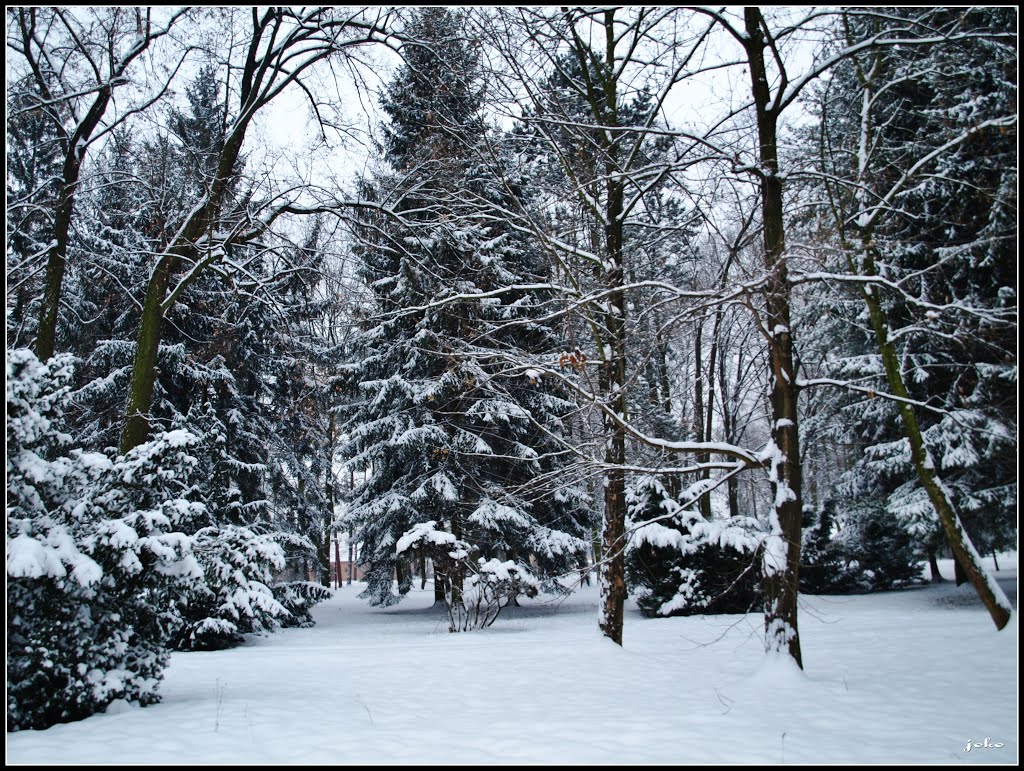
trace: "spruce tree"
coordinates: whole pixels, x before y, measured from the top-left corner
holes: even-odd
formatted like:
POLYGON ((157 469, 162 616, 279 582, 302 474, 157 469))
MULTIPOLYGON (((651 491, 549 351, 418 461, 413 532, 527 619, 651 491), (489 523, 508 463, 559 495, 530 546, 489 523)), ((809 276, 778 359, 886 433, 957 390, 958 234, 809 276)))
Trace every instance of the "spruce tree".
MULTIPOLYGON (((387 89, 382 105, 390 120, 383 132, 383 148, 392 171, 367 182, 365 192, 393 214, 363 219, 358 230, 360 273, 373 295, 372 311, 359 338, 348 376, 356 391, 347 416, 347 442, 341 450, 358 483, 349 495, 349 519, 361 543, 370 603, 394 604, 411 584, 411 574, 396 557, 396 544, 414 525, 429 522, 472 546, 474 559, 497 558, 516 561, 546 574, 576 566, 584 555, 587 519, 582 493, 571 485, 553 487, 559 464, 552 439, 564 433, 563 417, 574 407, 565 395, 524 368, 501 365, 517 350, 555 356, 560 346, 549 328, 532 321, 539 301, 532 295, 507 288, 540 279, 544 262, 525 240, 497 220, 494 210, 506 192, 478 159, 487 136, 480 114, 482 85, 474 44, 460 36, 460 13, 434 7, 416 13, 410 24, 404 64, 387 89), (498 292, 487 299, 457 299, 485 292, 498 292), (399 596, 391 589, 397 571, 399 596)), ((455 594, 462 576, 453 576, 455 594)))
MULTIPOLYGON (((308 299, 313 293, 321 257, 316 237, 302 249, 266 237, 261 249, 228 245, 228 259, 245 268, 232 277, 205 272, 192 283, 171 317, 158 352, 159 369, 150 417, 157 428, 186 430, 200 438, 193 452, 203 473, 189 477, 189 499, 204 504, 204 511, 186 524, 207 579, 181 609, 187 624, 173 642, 187 648, 217 648, 237 643, 243 634, 308 619, 308 601, 325 596, 304 586, 308 570, 316 565, 315 545, 324 540, 324 518, 334 518, 325 499, 325 388, 312 373, 325 361, 321 344, 309 321, 323 310, 308 299), (287 572, 301 581, 291 586, 277 583, 287 572)), ((162 250, 184 216, 205 193, 223 134, 223 104, 217 71, 206 66, 185 90, 185 105, 167 111, 165 133, 136 142, 127 132, 116 134, 97 174, 102 183, 83 202, 93 216, 83 226, 79 250, 90 259, 76 259, 66 282, 66 294, 89 323, 76 329, 70 343, 84 358, 74 402, 76 433, 97 447, 116 446, 141 305, 120 300, 125 286, 145 287, 145 255, 162 250)), ((243 197, 234 181, 228 204, 243 197)), ((225 205, 226 221, 237 215, 234 206, 225 205)))
MULTIPOLYGON (((872 194, 882 196, 895 186, 897 191, 881 210, 853 186, 830 186, 830 193, 848 245, 868 239, 871 267, 854 258, 856 272, 873 273, 890 283, 873 294, 908 397, 931 408, 915 410, 923 443, 942 478, 948 498, 975 546, 984 553, 1013 544, 1016 530, 1016 413, 1012 395, 1016 369, 1016 291, 1015 260, 1016 144, 1015 129, 1016 55, 1006 38, 1016 17, 1006 9, 933 10, 925 14, 902 12, 913 34, 927 39, 934 29, 950 29, 949 42, 886 48, 853 59, 839 67, 822 98, 825 109, 821 140, 824 171, 834 179, 866 180, 872 194), (903 175, 920 162, 917 173, 903 183, 903 175)), ((868 399, 846 409, 851 432, 865 439, 865 452, 839 491, 849 498, 874 497, 918 539, 921 555, 933 558, 945 539, 930 498, 916 471, 900 417, 891 403, 868 399)), ((846 319, 859 317, 863 330, 860 339, 848 333, 830 358, 831 377, 856 378, 889 391, 868 311, 845 312, 846 319)), ((869 17, 851 17, 844 34, 853 42, 876 32, 876 21, 869 17)), ((840 262, 834 270, 850 269, 840 262)))

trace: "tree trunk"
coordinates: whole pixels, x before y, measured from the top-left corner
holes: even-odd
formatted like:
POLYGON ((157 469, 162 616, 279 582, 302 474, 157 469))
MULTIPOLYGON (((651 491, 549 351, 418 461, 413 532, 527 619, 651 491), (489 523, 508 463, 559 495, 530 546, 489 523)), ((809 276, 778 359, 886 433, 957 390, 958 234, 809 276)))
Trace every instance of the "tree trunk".
MULTIPOLYGON (((705 420, 703 431, 700 441, 711 443, 713 428, 715 381, 714 376, 719 345, 718 340, 721 317, 720 308, 716 315, 712 331, 712 337, 708 363, 707 376, 708 391, 707 396, 705 420)), ((701 512, 705 519, 711 520, 713 514, 710 493, 701 496, 701 512)), ((710 479, 710 470, 705 468, 700 471, 699 478, 703 481, 710 479)), ((705 462, 710 461, 711 457, 710 453, 703 453, 697 458, 705 462)))
POLYGON ((409 592, 410 584, 410 579, 407 574, 408 568, 403 559, 400 558, 395 561, 395 573, 399 594, 403 595, 409 592))
MULTIPOLYGON (((893 395, 904 401, 897 402, 899 414, 910 446, 912 465, 937 514, 953 554, 955 567, 958 571, 957 586, 969 579, 987 609, 997 629, 1003 629, 1009 621, 1012 611, 1012 606, 993 578, 989 575, 962 524, 946 488, 937 474, 934 462, 928 451, 905 385, 897 353, 888 336, 888 324, 876 290, 872 286, 863 287, 862 294, 868 308, 877 343, 880 350, 889 388, 893 395)), ((876 276, 875 262, 870 246, 871 232, 862 232, 862 241, 865 275, 876 276)))
POLYGON ((661 386, 662 406, 663 412, 667 415, 671 415, 672 407, 670 381, 668 363, 668 344, 663 341, 660 330, 656 337, 657 347, 658 368, 661 386))
POLYGON ((793 342, 790 321, 790 297, 785 256, 785 234, 783 212, 783 192, 777 156, 777 110, 770 106, 770 90, 764 55, 766 44, 762 29, 762 17, 759 8, 747 7, 744 11, 748 39, 746 44, 758 130, 761 183, 761 201, 765 267, 768 279, 765 301, 770 372, 771 436, 774 452, 769 461, 774 503, 770 516, 771 530, 764 551, 765 632, 767 650, 786 651, 802 669, 803 665, 797 623, 798 580, 802 522, 802 492, 799 444, 796 381, 793 358, 793 342))
POLYGON ((326 505, 322 525, 322 541, 319 553, 321 565, 320 578, 321 586, 330 587, 331 580, 330 559, 331 542, 334 529, 334 478, 332 466, 333 458, 334 430, 335 415, 329 417, 327 437, 327 453, 324 486, 326 505))
MULTIPOLYGON (((125 413, 125 426, 121 437, 120 452, 125 453, 147 440, 150 427, 148 413, 157 376, 156 365, 162 334, 162 320, 188 282, 184 281, 168 296, 171 277, 182 256, 194 250, 194 244, 203 237, 212 238, 212 226, 226 197, 231 177, 241 149, 249 117, 236 124, 228 136, 218 159, 218 169, 205 202, 195 208, 181 228, 176 240, 161 256, 148 285, 136 346, 136 353, 129 385, 129 395, 125 413)), ((201 263, 192 269, 190 279, 194 280, 215 258, 217 253, 213 248, 205 259, 195 258, 201 263)))
POLYGON ((323 538, 318 550, 319 572, 319 576, 320 584, 325 587, 330 587, 331 581, 330 558, 330 548, 332 536, 332 530, 333 518, 330 513, 326 513, 323 520, 323 538))
POLYGON ((129 388, 125 423, 120 442, 120 452, 124 454, 147 440, 150 428, 149 412, 157 374, 156 366, 160 342, 163 317, 162 303, 170 281, 174 259, 165 256, 157 265, 151 277, 146 294, 137 338, 135 356, 129 388))
POLYGON ((624 247, 622 215, 624 200, 624 187, 620 181, 609 181, 607 188, 607 224, 605 228, 605 243, 609 268, 603 277, 605 285, 613 290, 608 298, 609 311, 602 316, 607 336, 599 380, 608 409, 617 417, 607 415, 603 417, 606 436, 605 460, 608 465, 605 481, 601 579, 602 604, 598 626, 616 644, 622 644, 625 593, 625 559, 627 504, 624 466, 626 462, 626 431, 622 424, 628 419, 627 399, 626 302, 622 289, 624 277, 624 247))
POLYGON ((930 572, 930 581, 933 583, 941 583, 946 581, 941 575, 937 561, 937 556, 934 548, 928 548, 928 557, 930 572))
POLYGON ((340 589, 343 580, 342 571, 342 565, 340 549, 340 537, 336 537, 334 542, 335 560, 335 588, 340 589))
POLYGON ((444 605, 446 601, 445 596, 444 578, 439 571, 437 562, 433 563, 434 583, 434 602, 435 606, 439 604, 444 605))
MULTIPOLYGON (((705 419, 703 352, 703 324, 697 324, 694 345, 694 437, 697 442, 704 441, 705 419)), ((702 495, 698 500, 698 507, 701 514, 706 520, 710 520, 712 516, 710 495, 702 495)), ((705 463, 709 460, 709 454, 705 452, 697 452, 696 457, 698 464, 705 463)), ((698 479, 703 480, 708 478, 708 471, 698 471, 698 479)))
MULTIPOLYGON (((719 357, 718 373, 721 398, 722 421, 724 437, 724 442, 735 443, 737 438, 735 434, 735 419, 732 407, 732 395, 728 389, 728 377, 725 356, 719 357)), ((739 481, 736 475, 730 475, 727 480, 727 494, 730 519, 739 516, 739 481)))
POLYGON ((953 563, 954 561, 954 575, 955 585, 958 587, 962 585, 968 581, 967 574, 960 561, 954 556, 953 563))
POLYGON ((70 229, 81 168, 88 140, 102 118, 111 97, 111 88, 107 86, 99 89, 95 100, 84 119, 70 137, 63 135, 62 148, 65 154, 62 170, 62 183, 60 196, 54 216, 53 240, 48 252, 46 276, 35 348, 37 358, 44 362, 53 356, 56 346, 56 331, 66 263, 70 229))
POLYGON ((75 191, 79 174, 79 162, 73 161, 70 153, 64 165, 64 182, 54 220, 54 239, 48 253, 44 290, 41 307, 38 331, 34 347, 37 358, 41 361, 46 361, 54 355, 56 344, 56 332, 64 273, 65 273, 69 231, 73 211, 75 191))

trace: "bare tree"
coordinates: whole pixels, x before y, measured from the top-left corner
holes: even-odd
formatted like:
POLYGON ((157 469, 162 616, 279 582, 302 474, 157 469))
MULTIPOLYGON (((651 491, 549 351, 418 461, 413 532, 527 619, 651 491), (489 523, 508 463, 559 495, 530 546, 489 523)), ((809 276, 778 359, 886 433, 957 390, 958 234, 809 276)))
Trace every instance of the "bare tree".
MULTIPOLYGON (((17 60, 9 63, 19 79, 15 94, 9 92, 15 111, 43 116, 58 145, 57 154, 62 160, 56 201, 37 202, 30 191, 24 200, 9 201, 9 211, 43 205, 49 232, 39 257, 45 256, 46 272, 34 351, 41 360, 48 360, 55 352, 57 324, 73 214, 87 148, 131 116, 147 108, 162 96, 170 85, 170 77, 136 103, 109 114, 115 92, 137 81, 129 71, 191 11, 187 9, 176 10, 157 22, 153 9, 132 8, 20 8, 8 10, 8 50, 17 53, 17 60)), ((181 53, 172 67, 175 71, 185 58, 181 53)))
POLYGON ((301 78, 320 62, 336 56, 352 56, 355 48, 389 41, 388 12, 376 9, 350 12, 324 8, 293 9, 271 8, 261 11, 253 8, 244 33, 241 61, 224 61, 224 76, 231 88, 231 103, 224 121, 223 138, 212 177, 199 201, 176 224, 163 249, 156 254, 144 301, 120 445, 123 453, 144 441, 149 431, 148 413, 156 377, 156 363, 163 319, 194 280, 212 265, 225 262, 229 246, 254 241, 285 213, 309 211, 296 203, 300 190, 270 191, 262 202, 255 202, 229 221, 222 221, 221 215, 248 130, 258 112, 290 87, 305 89, 301 78))

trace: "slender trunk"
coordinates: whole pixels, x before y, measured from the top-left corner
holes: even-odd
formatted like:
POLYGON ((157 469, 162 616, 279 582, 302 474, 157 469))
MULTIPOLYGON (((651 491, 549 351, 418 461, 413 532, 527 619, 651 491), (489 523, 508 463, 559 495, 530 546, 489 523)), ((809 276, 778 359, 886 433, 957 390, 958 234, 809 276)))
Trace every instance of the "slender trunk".
POLYGON ((439 565, 435 562, 433 563, 434 585, 434 605, 442 604, 442 605, 446 603, 445 594, 444 577, 439 569, 439 565))
POLYGON ((332 414, 329 419, 327 438, 327 452, 324 489, 326 502, 326 509, 324 513, 322 525, 322 540, 319 551, 320 563, 320 581, 323 586, 329 587, 331 582, 330 559, 330 550, 332 535, 334 528, 334 478, 332 466, 333 458, 334 424, 336 418, 332 414))
MULTIPOLYGON (((713 326, 707 373, 708 390, 705 419, 701 441, 711 443, 712 439, 714 408, 714 375, 718 350, 718 336, 721 319, 721 313, 719 309, 713 326)), ((711 520, 713 514, 710 494, 706 494, 701 497, 701 512, 705 519, 711 520)), ((702 481, 710 479, 710 470, 705 468, 699 473, 699 477, 702 481)), ((699 457, 705 462, 710 461, 711 453, 702 453, 699 457)))
POLYGON ((954 577, 955 585, 958 587, 969 581, 967 574, 960 561, 954 556, 953 563, 954 561, 954 577))
MULTIPOLYGON (((888 338, 888 324, 876 290, 869 286, 862 290, 880 351, 889 389, 894 396, 907 401, 896 402, 911 452, 911 461, 920 482, 934 508, 953 553, 955 565, 959 572, 957 584, 970 581, 989 613, 997 629, 1003 629, 1009 621, 1012 611, 1012 606, 994 579, 989 575, 960 520, 947 489, 939 477, 933 460, 925 445, 922 432, 905 385, 896 349, 888 338)), ((868 275, 876 275, 875 265, 870 246, 870 232, 863 232, 864 272, 868 275)))
MULTIPOLYGON (((625 490, 625 474, 621 468, 611 468, 607 475, 604 500, 605 504, 605 516, 602 537, 602 549, 604 557, 601 564, 600 579, 602 602, 599 625, 603 633, 617 644, 622 645, 624 610, 624 602, 626 597, 624 552, 626 511, 625 490)), ((624 457, 624 442, 619 441, 620 437, 613 436, 606 457, 607 462, 620 465, 625 461, 616 459, 624 457)))
POLYGON ((766 44, 762 28, 762 17, 759 8, 747 7, 744 11, 748 40, 746 44, 758 127, 764 259, 768 280, 765 298, 770 373, 771 437, 774 452, 769 460, 774 503, 770 516, 771 530, 763 555, 766 647, 770 650, 786 652, 803 668, 797 621, 799 569, 802 521, 802 486, 799 445, 796 383, 790 315, 790 298, 785 257, 785 234, 783 212, 783 191, 777 155, 777 109, 771 105, 770 90, 764 55, 766 44))
POLYGON ((69 230, 73 212, 75 189, 77 184, 79 163, 72 163, 70 154, 64 166, 64 183, 59 204, 55 213, 53 241, 48 253, 44 290, 40 312, 39 326, 35 344, 35 352, 40 361, 45 361, 53 356, 56 346, 56 331, 66 263, 69 230))
POLYGON ((626 432, 620 422, 628 419, 626 392, 626 305, 623 284, 623 230, 621 216, 623 208, 624 190, 621 183, 610 183, 608 187, 608 223, 605 234, 610 269, 605 276, 605 284, 614 290, 608 299, 610 311, 603 316, 607 335, 605 356, 601 365, 600 382, 609 408, 619 420, 606 415, 604 419, 606 438, 605 460, 609 467, 605 480, 604 513, 601 573, 602 605, 599 625, 605 635, 618 644, 622 644, 625 592, 625 529, 627 513, 624 466, 626 462, 626 432))
POLYGON ((946 580, 941 575, 938 564, 936 552, 934 548, 928 548, 928 557, 930 572, 930 581, 933 583, 941 583, 946 580))
MULTIPOLYGON (((725 356, 720 356, 718 367, 719 386, 721 398, 722 423, 724 435, 724 441, 734 444, 736 440, 735 431, 735 418, 733 413, 731 393, 727 389, 728 385, 728 376, 725 356)), ((739 481, 735 475, 731 475, 727 480, 727 492, 729 515, 732 518, 739 516, 739 481)))
MULTIPOLYGON (((693 433, 696 441, 701 441, 704 421, 703 364, 702 360, 703 324, 697 324, 694 340, 694 369, 693 378, 694 408, 693 433)), ((698 463, 703 459, 704 453, 697 453, 698 463)))
POLYGON ((35 343, 35 352, 40 361, 45 361, 52 357, 56 348, 56 331, 68 250, 70 228, 74 211, 75 200, 87 143, 103 116, 111 97, 111 88, 107 86, 98 90, 96 98, 85 117, 70 137, 64 136, 62 143, 65 155, 62 171, 62 180, 60 196, 54 215, 54 226, 53 237, 47 256, 47 267, 37 335, 35 343))
POLYGON ((342 570, 342 565, 340 547, 340 538, 336 536, 334 543, 334 548, 335 554, 334 556, 336 569, 335 570, 335 588, 340 589, 343 581, 342 570))
POLYGON ((330 548, 332 536, 332 530, 333 518, 330 513, 325 513, 323 521, 323 537, 318 549, 319 575, 319 581, 322 586, 326 587, 330 587, 331 582, 330 559, 330 548))
POLYGON ((353 534, 351 530, 349 532, 349 542, 348 555, 349 559, 348 564, 348 573, 347 584, 351 585, 353 581, 355 568, 354 564, 355 560, 355 545, 352 539, 353 534))
POLYGON ((395 577, 398 587, 399 594, 405 594, 408 590, 408 588, 403 592, 403 586, 407 586, 407 582, 405 574, 405 567, 403 559, 398 559, 395 563, 395 577))
MULTIPOLYGON (((695 337, 694 347, 694 433, 696 442, 704 441, 705 419, 703 352, 703 324, 698 324, 695 337)), ((706 520, 710 520, 712 516, 710 495, 702 495, 698 500, 698 507, 701 514, 706 520)), ((696 454, 697 464, 709 462, 709 454, 703 451, 696 454)), ((698 479, 702 480, 708 478, 708 472, 705 470, 698 472, 698 479)))
MULTIPOLYGON (((451 601, 454 606, 461 606, 463 600, 464 576, 462 569, 462 563, 453 560, 448 571, 448 577, 447 584, 451 593, 451 601)), ((462 540, 464 533, 461 514, 456 514, 452 516, 452 533, 457 539, 462 540)))
POLYGON ((660 332, 656 339, 657 345, 658 367, 661 387, 662 405, 663 412, 667 415, 671 415, 672 408, 670 382, 668 363, 668 344, 663 341, 660 332))

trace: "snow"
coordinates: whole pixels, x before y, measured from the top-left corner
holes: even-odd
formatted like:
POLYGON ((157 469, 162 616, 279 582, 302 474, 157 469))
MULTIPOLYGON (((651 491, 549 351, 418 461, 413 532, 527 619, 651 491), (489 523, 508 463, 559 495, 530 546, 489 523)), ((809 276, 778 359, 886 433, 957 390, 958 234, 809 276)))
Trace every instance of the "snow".
MULTIPOLYGON (((543 596, 504 610, 493 628, 450 635, 442 611, 432 608, 432 587, 414 589, 400 606, 375 610, 355 598, 363 585, 346 586, 314 610, 318 626, 255 637, 233 651, 173 653, 159 704, 141 709, 123 704, 80 722, 8 734, 7 762, 50 764, 445 764, 544 764, 883 763, 888 764, 1017 763, 1016 616, 1005 630, 997 633, 970 587, 948 584, 866 596, 802 597, 800 625, 805 671, 798 670, 785 656, 764 654, 761 615, 643 619, 628 602, 622 649, 601 636, 597 628, 597 590, 590 585, 563 601, 543 596)), ((999 578, 1008 589, 1016 584, 1016 556, 1001 556, 999 578)))
POLYGON ((37 578, 45 576, 56 577, 63 577, 66 572, 56 550, 27 535, 22 534, 7 542, 6 564, 7 574, 13 577, 37 578))
POLYGON ((457 539, 453 534, 437 529, 435 520, 415 525, 399 539, 396 545, 396 552, 400 554, 412 547, 423 542, 442 546, 457 544, 457 539))

